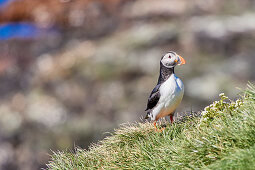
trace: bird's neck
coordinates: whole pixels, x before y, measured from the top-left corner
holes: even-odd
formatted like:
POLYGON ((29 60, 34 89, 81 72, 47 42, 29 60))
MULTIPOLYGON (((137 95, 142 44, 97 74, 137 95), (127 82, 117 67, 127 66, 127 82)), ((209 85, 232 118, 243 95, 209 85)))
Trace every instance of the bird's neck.
POLYGON ((160 84, 167 80, 173 73, 174 75, 174 67, 170 68, 168 68, 164 66, 163 65, 162 63, 160 66, 160 73, 158 81, 158 84, 160 84))

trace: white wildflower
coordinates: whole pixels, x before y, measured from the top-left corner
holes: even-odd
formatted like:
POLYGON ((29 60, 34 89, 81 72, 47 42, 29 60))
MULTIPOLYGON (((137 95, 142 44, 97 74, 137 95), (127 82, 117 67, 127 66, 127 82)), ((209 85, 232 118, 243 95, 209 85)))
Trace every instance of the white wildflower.
POLYGON ((219 96, 220 97, 222 97, 226 95, 224 93, 220 93, 219 96))

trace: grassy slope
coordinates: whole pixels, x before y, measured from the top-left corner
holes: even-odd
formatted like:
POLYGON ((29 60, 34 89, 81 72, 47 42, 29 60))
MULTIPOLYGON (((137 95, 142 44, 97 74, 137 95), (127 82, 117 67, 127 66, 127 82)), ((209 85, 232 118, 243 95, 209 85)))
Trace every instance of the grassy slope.
POLYGON ((211 121, 207 121, 202 123, 200 118, 195 118, 179 124, 167 125, 166 129, 161 133, 155 132, 151 123, 139 123, 122 127, 116 130, 115 134, 107 138, 99 143, 94 145, 87 151, 77 148, 76 153, 64 152, 57 152, 52 155, 52 160, 48 165, 49 169, 86 169, 90 168, 115 169, 117 168, 126 169, 199 169, 255 169, 255 92, 255 88, 251 87, 245 93, 248 97, 244 98, 244 105, 235 111, 229 112, 222 114, 211 121))

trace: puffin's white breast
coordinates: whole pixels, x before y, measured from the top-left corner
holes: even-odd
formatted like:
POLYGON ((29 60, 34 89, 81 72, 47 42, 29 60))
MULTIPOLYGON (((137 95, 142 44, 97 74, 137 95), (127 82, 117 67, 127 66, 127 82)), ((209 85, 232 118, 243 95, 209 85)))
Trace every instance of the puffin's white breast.
POLYGON ((153 109, 152 114, 152 120, 158 119, 159 118, 164 117, 171 114, 175 111, 177 107, 180 103, 183 97, 184 91, 184 86, 181 80, 174 74, 173 74, 160 86, 159 91, 160 89, 160 98, 156 107, 153 109))

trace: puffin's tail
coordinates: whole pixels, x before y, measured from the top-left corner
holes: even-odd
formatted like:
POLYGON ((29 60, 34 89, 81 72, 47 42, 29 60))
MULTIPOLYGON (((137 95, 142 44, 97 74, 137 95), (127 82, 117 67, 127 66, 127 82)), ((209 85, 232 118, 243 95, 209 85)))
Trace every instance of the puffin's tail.
POLYGON ((144 119, 148 119, 149 117, 150 111, 148 111, 144 119))

